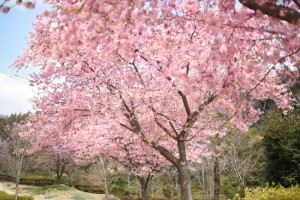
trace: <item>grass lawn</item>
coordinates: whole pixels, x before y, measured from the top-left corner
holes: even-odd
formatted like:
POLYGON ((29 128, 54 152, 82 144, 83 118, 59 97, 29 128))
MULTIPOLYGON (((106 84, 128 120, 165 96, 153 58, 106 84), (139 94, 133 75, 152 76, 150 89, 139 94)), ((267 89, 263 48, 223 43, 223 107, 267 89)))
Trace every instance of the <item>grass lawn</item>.
MULTIPOLYGON (((74 188, 69 187, 64 185, 59 185, 45 186, 41 187, 24 185, 20 185, 20 194, 23 195, 27 195, 34 196, 34 200, 50 200, 48 199, 55 200, 104 200, 104 194, 94 194, 80 191, 74 188)), ((0 191, 3 191, 10 194, 14 194, 15 188, 15 184, 10 182, 0 182, 0 191)), ((111 197, 111 200, 116 199, 114 200, 118 200, 120 199, 116 198, 111 197)))

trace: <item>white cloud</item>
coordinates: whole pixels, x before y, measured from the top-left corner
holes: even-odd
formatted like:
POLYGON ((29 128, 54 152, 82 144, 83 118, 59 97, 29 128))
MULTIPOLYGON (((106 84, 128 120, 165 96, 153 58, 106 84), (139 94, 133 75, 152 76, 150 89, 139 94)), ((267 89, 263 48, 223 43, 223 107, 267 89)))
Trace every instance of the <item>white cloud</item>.
POLYGON ((28 82, 25 80, 0 73, 0 114, 9 115, 13 113, 25 113, 29 111, 33 111, 32 106, 30 102, 30 100, 34 95, 33 88, 30 87, 28 82))

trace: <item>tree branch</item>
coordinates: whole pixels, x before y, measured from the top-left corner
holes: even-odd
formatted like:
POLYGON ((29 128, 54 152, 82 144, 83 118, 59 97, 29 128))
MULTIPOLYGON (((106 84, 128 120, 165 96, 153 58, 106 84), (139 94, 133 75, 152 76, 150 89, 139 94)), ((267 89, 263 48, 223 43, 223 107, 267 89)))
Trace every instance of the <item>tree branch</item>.
POLYGON ((180 164, 178 159, 174 156, 165 148, 156 144, 157 143, 151 142, 151 144, 150 144, 152 147, 153 148, 158 151, 159 151, 161 155, 162 155, 176 167, 180 166, 178 165, 180 164))
POLYGON ((246 97, 250 95, 250 93, 254 90, 263 82, 273 69, 275 69, 275 68, 278 63, 282 63, 283 62, 289 57, 299 52, 300 51, 300 47, 298 47, 295 51, 279 59, 266 73, 263 77, 263 78, 259 80, 259 81, 254 87, 249 90, 245 96, 246 96, 246 97))
POLYGON ((180 95, 184 105, 186 112, 188 117, 191 116, 191 112, 188 104, 187 97, 182 93, 183 92, 179 90, 178 93, 180 95))
MULTIPOLYGON (((281 5, 278 5, 274 2, 276 1, 267 1, 263 3, 258 2, 260 1, 254 0, 240 0, 238 1, 246 7, 255 11, 259 10, 261 12, 269 16, 280 19, 284 21, 286 21, 291 24, 297 24, 299 21, 300 17, 300 13, 296 10, 292 9, 292 8, 281 5)), ((298 5, 299 1, 297 0, 293 1, 298 5)))
POLYGON ((169 125, 170 125, 173 131, 176 135, 178 138, 179 135, 177 131, 171 121, 169 121, 169 125))
POLYGON ((298 7, 300 10, 300 0, 293 0, 293 1, 298 7))
POLYGON ((168 129, 163 125, 156 119, 155 120, 156 124, 166 133, 172 138, 175 140, 177 139, 170 133, 172 132, 168 130, 170 129, 168 129))
POLYGON ((125 128, 134 133, 138 133, 138 131, 132 128, 131 128, 128 126, 122 123, 118 122, 121 126, 125 128))

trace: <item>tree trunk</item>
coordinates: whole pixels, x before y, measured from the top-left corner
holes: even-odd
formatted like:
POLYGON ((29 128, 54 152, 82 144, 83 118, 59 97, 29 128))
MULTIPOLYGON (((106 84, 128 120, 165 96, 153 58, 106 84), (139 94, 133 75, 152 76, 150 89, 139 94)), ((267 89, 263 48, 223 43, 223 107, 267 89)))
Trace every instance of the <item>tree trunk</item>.
POLYGON ((191 189, 189 173, 188 169, 186 164, 184 165, 179 167, 178 170, 180 183, 181 195, 181 200, 192 200, 192 196, 191 189))
POLYGON ((214 163, 214 200, 219 200, 220 186, 220 179, 219 164, 219 159, 216 155, 214 163))
POLYGON ((57 184, 61 184, 61 176, 58 170, 56 173, 57 178, 56 179, 57 184))
POLYGON ((190 181, 187 158, 186 155, 186 151, 185 142, 186 138, 183 137, 187 134, 184 133, 186 132, 182 132, 179 134, 183 136, 182 137, 177 139, 177 144, 179 152, 179 159, 177 158, 165 148, 161 146, 160 146, 153 142, 151 144, 154 149, 158 150, 161 155, 163 156, 174 165, 177 169, 179 176, 179 180, 181 192, 181 200, 193 200, 192 195, 190 181))
POLYGON ((127 179, 128 181, 128 188, 132 187, 131 186, 130 174, 128 173, 127 179))
POLYGON ((149 176, 146 178, 141 176, 137 176, 138 179, 140 183, 140 193, 142 200, 149 200, 148 191, 147 192, 148 186, 148 184, 150 179, 148 178, 149 176))
POLYGON ((179 183, 178 178, 178 173, 175 173, 175 187, 178 191, 178 181, 179 183))
POLYGON ((19 177, 16 178, 16 183, 15 196, 15 200, 18 200, 19 190, 19 177))
POLYGON ((99 159, 97 160, 98 166, 100 173, 102 176, 104 180, 105 197, 105 200, 108 200, 109 198, 108 180, 107 178, 108 178, 107 176, 105 164, 103 159, 102 156, 99 156, 99 159))
POLYGON ((65 170, 65 165, 63 161, 63 159, 57 158, 55 162, 56 162, 56 167, 55 169, 51 169, 56 173, 56 182, 57 184, 61 184, 62 182, 62 176, 65 170))
POLYGON ((58 165, 56 173, 57 176, 56 181, 57 179, 57 184, 61 184, 62 182, 62 176, 65 170, 65 166, 63 164, 60 169, 60 166, 58 165))
POLYGON ((19 184, 21 175, 23 160, 24 155, 22 153, 19 160, 17 160, 17 167, 16 171, 17 169, 16 173, 17 171, 16 175, 17 173, 16 180, 16 185, 15 196, 15 200, 18 200, 19 192, 19 184))
POLYGON ((202 182, 203 194, 203 198, 204 196, 205 200, 209 200, 210 199, 209 196, 209 189, 207 185, 208 185, 207 180, 207 176, 205 172, 204 165, 203 163, 201 167, 202 178, 202 182))
POLYGON ((184 140, 178 140, 177 143, 179 151, 179 162, 177 166, 176 166, 178 171, 180 183, 181 193, 181 200, 192 200, 192 196, 191 189, 189 173, 186 155, 186 151, 185 142, 184 140))

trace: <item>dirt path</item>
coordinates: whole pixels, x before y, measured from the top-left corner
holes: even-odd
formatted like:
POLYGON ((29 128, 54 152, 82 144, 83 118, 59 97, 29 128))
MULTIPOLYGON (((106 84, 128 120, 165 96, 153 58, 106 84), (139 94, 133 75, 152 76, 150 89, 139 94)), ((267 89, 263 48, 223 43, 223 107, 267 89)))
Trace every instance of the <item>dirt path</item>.
POLYGON ((14 191, 10 189, 5 185, 3 184, 5 183, 0 182, 0 191, 3 191, 9 194, 14 194, 14 191))
MULTIPOLYGON (((78 190, 74 188, 71 188, 66 186, 62 186, 56 189, 54 186, 54 188, 50 188, 45 190, 41 187, 22 185, 20 185, 20 194, 23 195, 27 195, 34 196, 34 200, 49 200, 47 199, 56 200, 79 200, 77 199, 84 200, 104 200, 104 194, 96 194, 84 192, 78 190)), ((6 182, 0 182, 0 191, 3 191, 10 194, 14 194, 14 187, 15 187, 14 183, 6 182)), ((118 198, 114 198, 112 197, 109 199, 114 200, 119 200, 118 198)))

